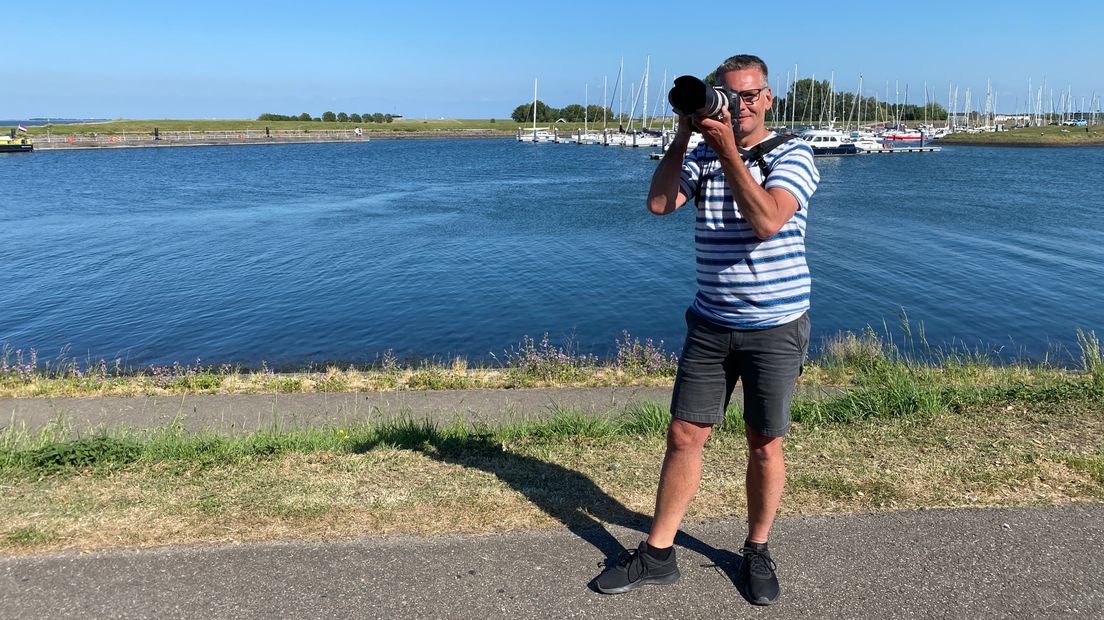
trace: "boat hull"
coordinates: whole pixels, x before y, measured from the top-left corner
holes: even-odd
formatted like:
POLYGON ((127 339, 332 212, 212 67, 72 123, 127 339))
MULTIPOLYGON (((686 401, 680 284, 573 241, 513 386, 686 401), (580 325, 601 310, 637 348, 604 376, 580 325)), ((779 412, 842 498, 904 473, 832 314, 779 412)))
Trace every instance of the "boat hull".
POLYGON ((17 152, 29 152, 33 151, 33 144, 0 144, 0 153, 17 152))
POLYGON ((826 147, 812 147, 814 156, 822 157, 825 156, 838 156, 857 155, 859 151, 857 147, 853 144, 842 144, 838 146, 826 147))

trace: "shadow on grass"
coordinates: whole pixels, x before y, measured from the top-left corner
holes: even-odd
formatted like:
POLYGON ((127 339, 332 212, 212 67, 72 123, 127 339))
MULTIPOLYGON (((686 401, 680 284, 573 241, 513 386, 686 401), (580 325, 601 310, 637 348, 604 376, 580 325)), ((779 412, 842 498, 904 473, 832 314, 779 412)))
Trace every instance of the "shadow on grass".
MULTIPOLYGON (((502 444, 490 434, 469 433, 458 436, 440 432, 430 424, 410 423, 386 429, 381 429, 372 442, 355 446, 356 452, 366 452, 377 446, 388 446, 420 452, 438 461, 481 470, 494 475, 511 488, 523 495, 543 511, 561 523, 570 531, 599 550, 606 557, 596 568, 614 565, 627 549, 606 528, 606 524, 624 527, 641 533, 642 538, 647 536, 651 517, 628 508, 606 493, 586 475, 559 465, 504 450, 502 444)), ((714 547, 680 530, 675 541, 676 545, 700 554, 710 561, 702 566, 715 568, 736 585, 741 557, 735 553, 714 547)), ((593 580, 589 585, 594 590, 593 580)))

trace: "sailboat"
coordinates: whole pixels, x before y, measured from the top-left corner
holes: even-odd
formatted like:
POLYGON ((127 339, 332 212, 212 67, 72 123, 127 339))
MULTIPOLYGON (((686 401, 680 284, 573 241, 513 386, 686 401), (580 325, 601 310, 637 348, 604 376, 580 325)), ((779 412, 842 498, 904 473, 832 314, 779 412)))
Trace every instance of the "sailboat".
POLYGON ((556 141, 556 135, 547 128, 537 128, 537 88, 538 82, 536 78, 534 80, 534 95, 532 111, 533 121, 533 125, 531 130, 526 130, 518 129, 517 140, 521 142, 546 143, 556 141))
POLYGON ((569 141, 579 144, 602 144, 604 140, 604 134, 589 129, 589 84, 586 83, 584 93, 584 126, 582 130, 570 138, 569 141))

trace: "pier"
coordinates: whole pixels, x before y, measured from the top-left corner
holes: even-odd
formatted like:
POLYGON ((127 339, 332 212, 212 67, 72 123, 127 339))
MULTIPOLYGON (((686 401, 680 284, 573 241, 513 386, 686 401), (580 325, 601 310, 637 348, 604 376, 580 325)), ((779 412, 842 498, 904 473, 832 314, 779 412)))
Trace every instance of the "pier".
POLYGON ((878 150, 865 151, 861 150, 856 154, 860 155, 875 155, 880 154, 905 153, 941 152, 941 147, 937 146, 901 146, 899 147, 888 147, 878 150))

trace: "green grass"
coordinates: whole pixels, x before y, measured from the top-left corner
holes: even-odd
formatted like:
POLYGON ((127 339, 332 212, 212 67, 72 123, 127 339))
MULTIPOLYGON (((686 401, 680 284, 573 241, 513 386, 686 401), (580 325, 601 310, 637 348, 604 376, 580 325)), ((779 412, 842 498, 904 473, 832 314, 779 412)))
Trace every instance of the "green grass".
MULTIPOLYGON (((496 427, 458 423, 441 429, 431 422, 406 419, 379 426, 360 421, 343 426, 295 430, 275 428, 238 437, 209 433, 187 434, 179 424, 144 434, 127 432, 104 433, 72 439, 69 426, 61 419, 34 434, 10 428, 0 430, 0 471, 27 476, 79 471, 114 471, 134 464, 181 463, 204 466, 271 458, 293 453, 328 452, 338 454, 360 453, 382 445, 409 449, 426 444, 439 444, 476 437, 500 444, 534 439, 581 438, 595 439, 641 435, 662 436, 669 418, 665 406, 645 403, 616 418, 588 416, 563 410, 550 417, 496 427)), ((812 426, 856 423, 870 419, 900 419, 925 421, 978 408, 1001 406, 1060 406, 1070 403, 1104 403, 1104 385, 1091 374, 1052 371, 1029 381, 1000 377, 993 383, 948 384, 929 368, 887 363, 859 373, 854 387, 833 398, 794 401, 792 412, 794 423, 812 426)), ((741 432, 740 410, 733 408, 718 433, 741 432)))
MULTIPOLYGON (((260 121, 243 119, 239 120, 189 120, 164 119, 160 120, 116 120, 99 123, 39 126, 28 126, 29 135, 82 135, 86 134, 111 135, 126 133, 137 133, 150 134, 156 128, 163 132, 188 131, 218 131, 227 132, 250 131, 264 131, 266 127, 273 131, 319 131, 352 130, 358 126, 368 134, 384 132, 443 132, 477 130, 496 130, 514 133, 518 127, 527 127, 508 119, 451 119, 408 119, 396 120, 391 123, 370 123, 299 121, 260 121)), ((582 127, 582 123, 562 123, 555 126, 567 131, 582 127)), ((0 126, 0 132, 5 134, 12 128, 0 126)))
MULTIPOLYGON (((320 367, 275 374, 264 362, 260 368, 187 364, 128 369, 118 359, 81 362, 63 355, 52 361, 39 360, 35 351, 0 349, 0 397, 107 396, 340 392, 395 390, 433 390, 555 387, 663 386, 672 384, 679 360, 658 343, 625 335, 614 342, 614 355, 608 359, 577 353, 570 341, 558 345, 545 336, 539 341, 527 337, 488 364, 472 366, 463 357, 447 361, 425 360, 405 365, 386 352, 375 364, 320 367)), ((813 402, 811 410, 799 410, 799 415, 829 420, 856 417, 864 410, 893 408, 913 412, 959 406, 969 398, 969 388, 980 385, 1007 390, 1024 383, 1033 385, 1052 380, 1061 383, 1067 373, 1084 374, 1104 384, 1104 355, 1095 332, 1077 330, 1078 351, 1057 355, 1042 363, 1002 360, 998 354, 979 349, 931 347, 925 340, 922 325, 913 326, 903 316, 900 337, 881 336, 870 327, 859 333, 845 332, 823 340, 819 355, 808 363, 801 381, 804 385, 854 387, 850 401, 826 405, 813 402), (877 387, 871 395, 864 388, 877 387)))
POLYGON ((1050 126, 1013 129, 1001 132, 969 134, 965 133, 954 133, 940 139, 939 144, 976 144, 1018 146, 1063 146, 1104 144, 1104 125, 1086 127, 1074 127, 1050 126))
MULTIPOLYGON (((244 436, 186 433, 178 426, 140 433, 118 431, 72 440, 63 421, 35 435, 6 429, 0 435, 0 553, 25 553, 67 548, 93 549, 155 545, 401 533, 418 535, 645 522, 652 507, 668 418, 665 404, 645 404, 616 417, 589 416, 565 409, 545 418, 492 427, 460 420, 447 425, 409 418, 382 423, 293 430, 274 428, 244 436)), ((788 476, 783 514, 813 514, 958 506, 1044 505, 1074 501, 1104 501, 1104 395, 1088 375, 1067 375, 1006 390, 953 390, 934 406, 902 410, 900 398, 875 395, 876 387, 859 388, 866 404, 858 408, 849 393, 823 405, 839 415, 797 419, 786 441, 788 476)), ((743 466, 747 456, 738 407, 708 440, 702 485, 688 519, 730 518, 743 507, 743 466)), ((920 387, 933 380, 921 374, 911 380, 920 387)))

